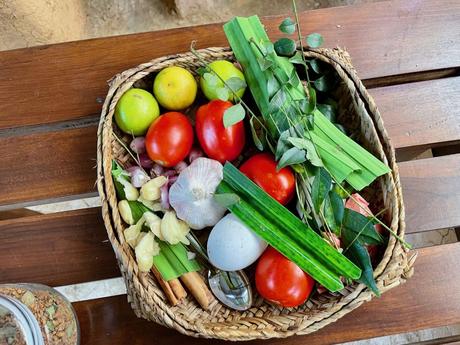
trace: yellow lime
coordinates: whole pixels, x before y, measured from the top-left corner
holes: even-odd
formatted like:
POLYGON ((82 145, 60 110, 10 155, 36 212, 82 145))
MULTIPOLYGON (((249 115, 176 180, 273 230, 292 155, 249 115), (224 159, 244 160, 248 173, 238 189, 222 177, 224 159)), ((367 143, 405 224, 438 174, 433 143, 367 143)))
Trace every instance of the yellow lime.
POLYGON ((197 84, 193 76, 190 72, 183 68, 175 66, 168 67, 160 71, 154 80, 153 89, 154 94, 160 105, 169 110, 181 110, 187 108, 194 102, 197 91, 197 84))

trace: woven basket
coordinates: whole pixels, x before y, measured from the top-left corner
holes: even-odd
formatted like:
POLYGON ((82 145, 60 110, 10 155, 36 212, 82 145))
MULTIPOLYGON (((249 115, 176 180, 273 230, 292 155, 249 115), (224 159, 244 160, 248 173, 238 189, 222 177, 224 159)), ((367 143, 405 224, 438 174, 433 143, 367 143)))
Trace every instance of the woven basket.
MULTIPOLYGON (((283 308, 271 305, 257 297, 252 308, 244 312, 233 311, 216 302, 209 311, 203 311, 191 296, 174 308, 169 305, 163 292, 152 275, 139 272, 132 250, 123 237, 124 226, 117 209, 117 198, 111 174, 111 161, 115 158, 123 164, 130 158, 112 134, 116 130, 113 120, 115 105, 123 93, 134 86, 151 90, 154 74, 164 68, 173 65, 184 67, 194 73, 201 64, 190 52, 156 59, 116 75, 109 83, 110 87, 102 111, 98 132, 98 179, 97 184, 102 203, 102 212, 107 232, 117 258, 121 272, 127 285, 128 299, 136 315, 177 330, 182 333, 197 337, 219 338, 229 340, 244 340, 291 336, 295 334, 309 334, 337 320, 374 296, 363 284, 355 284, 347 287, 338 293, 315 294, 302 306, 295 308, 283 308)), ((392 172, 380 178, 367 189, 366 197, 372 204, 387 209, 385 218, 388 225, 403 238, 405 229, 403 204, 398 171, 394 152, 376 105, 357 76, 347 53, 339 49, 305 50, 306 57, 320 59, 332 65, 342 80, 336 92, 339 100, 339 121, 350 131, 357 133, 356 140, 391 167, 392 172)), ((374 273, 378 288, 383 292, 399 285, 412 275, 415 254, 411 255, 391 236, 384 254, 374 273)), ((209 48, 199 51, 207 62, 219 59, 235 60, 229 48, 209 48)))

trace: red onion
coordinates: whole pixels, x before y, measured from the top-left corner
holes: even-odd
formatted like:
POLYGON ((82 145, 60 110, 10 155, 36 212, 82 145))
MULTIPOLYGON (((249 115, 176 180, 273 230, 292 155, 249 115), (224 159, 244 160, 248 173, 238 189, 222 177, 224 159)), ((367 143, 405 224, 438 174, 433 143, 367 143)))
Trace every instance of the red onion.
POLYGON ((189 157, 189 163, 191 163, 196 159, 203 156, 204 154, 202 150, 198 148, 192 148, 191 152, 190 153, 188 159, 189 157))
POLYGON ((178 175, 174 175, 176 176, 172 176, 168 178, 168 185, 170 186, 174 183, 175 183, 178 178, 178 175))
POLYGON ((174 170, 178 173, 179 173, 185 169, 186 167, 187 169, 188 164, 186 162, 182 161, 178 163, 174 168, 174 170))
POLYGON ((164 168, 160 165, 156 163, 154 163, 151 169, 150 173, 152 177, 156 177, 162 175, 164 171, 164 168))
POLYGON ((154 163, 148 156, 146 153, 141 153, 140 155, 139 153, 139 158, 141 166, 145 169, 150 169, 153 167, 154 163))
POLYGON ((132 140, 130 144, 130 147, 135 153, 140 154, 145 152, 146 151, 145 146, 145 138, 141 136, 142 137, 137 137, 132 140))
POLYGON ((178 173, 174 170, 173 169, 165 171, 161 174, 164 176, 169 178, 173 176, 176 176, 177 174, 178 173))
POLYGON ((166 210, 167 210, 170 208, 169 199, 169 188, 168 184, 170 183, 166 183, 160 188, 161 196, 160 198, 161 202, 161 207, 166 210))
POLYGON ((150 178, 140 167, 136 166, 133 166, 127 169, 130 174, 131 182, 134 187, 139 188, 143 185, 150 180, 150 178))

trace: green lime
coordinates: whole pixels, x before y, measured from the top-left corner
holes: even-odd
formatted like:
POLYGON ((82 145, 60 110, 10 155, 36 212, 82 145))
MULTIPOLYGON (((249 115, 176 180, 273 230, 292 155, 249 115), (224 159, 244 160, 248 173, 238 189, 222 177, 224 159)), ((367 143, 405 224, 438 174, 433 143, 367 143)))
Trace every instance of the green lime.
POLYGON ((123 132, 137 136, 145 134, 151 124, 160 114, 159 106, 152 94, 142 89, 136 88, 131 88, 122 95, 117 104, 115 110, 115 120, 118 126, 123 132))
MULTIPOLYGON (((203 92, 206 97, 210 100, 219 99, 219 92, 224 86, 222 79, 227 83, 231 78, 238 78, 245 82, 244 74, 232 63, 228 61, 224 60, 218 60, 208 64, 208 67, 214 71, 221 79, 220 79, 211 73, 205 73, 200 79, 200 85, 203 92)), ((236 89, 236 93, 240 99, 243 95, 245 90, 245 86, 236 89)), ((236 101, 234 95, 230 91, 228 99, 230 101, 236 101)), ((233 89, 233 85, 229 85, 232 89, 233 89)))

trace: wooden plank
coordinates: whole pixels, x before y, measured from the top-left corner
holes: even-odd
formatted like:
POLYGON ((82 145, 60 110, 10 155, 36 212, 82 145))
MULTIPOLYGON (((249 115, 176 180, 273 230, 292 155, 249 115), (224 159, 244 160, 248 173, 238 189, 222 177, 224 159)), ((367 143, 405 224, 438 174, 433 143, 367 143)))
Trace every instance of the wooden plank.
POLYGON ((399 163, 399 168, 403 192, 404 202, 406 209, 406 215, 407 233, 418 232, 451 227, 455 227, 460 225, 460 178, 459 174, 460 162, 460 154, 452 155, 399 163))
POLYGON ((395 147, 401 148, 415 146, 438 144, 460 140, 460 96, 460 77, 397 85, 369 90, 379 108, 385 122, 385 126, 395 147))
MULTIPOLYGON (((255 341, 250 344, 275 344, 308 345, 343 342, 417 330, 457 323, 460 316, 460 243, 445 245, 421 249, 416 263, 415 274, 407 283, 384 294, 381 298, 377 298, 359 308, 338 321, 311 335, 292 337, 288 340, 282 339, 255 341)), ((137 319, 126 301, 126 295, 103 299, 74 303, 82 330, 82 345, 90 344, 95 345, 102 344, 123 345, 127 343, 143 344, 155 338, 155 343, 161 345, 186 343, 191 345, 196 344, 227 344, 221 341, 198 339, 184 336, 176 332, 141 319, 137 319)))
POLYGON ((0 145, 3 151, 0 169, 0 205, 12 204, 22 202, 61 197, 69 195, 95 192, 96 170, 96 126, 82 128, 72 129, 63 131, 39 133, 15 137, 6 137, 0 138, 0 145))
MULTIPOLYGON (((156 57, 188 51, 192 40, 198 40, 199 47, 227 45, 220 24, 209 25, 114 37, 0 52, 0 128, 39 124, 80 118, 100 112, 101 104, 107 90, 106 81, 117 73, 156 57)), ((321 9, 300 14, 303 32, 320 32, 325 37, 325 45, 329 47, 341 46, 347 48, 360 75, 364 79, 459 66, 458 23, 460 19, 460 2, 453 0, 427 1, 420 0, 408 1, 401 0, 392 2, 380 2, 347 7, 321 9)), ((271 38, 275 39, 281 36, 277 28, 283 16, 275 16, 263 19, 271 38)))
POLYGON ((90 209, 43 215, 0 221, 0 283, 13 282, 37 282, 55 286, 115 277, 119 276, 120 274, 112 248, 107 238, 101 215, 100 208, 90 209))

